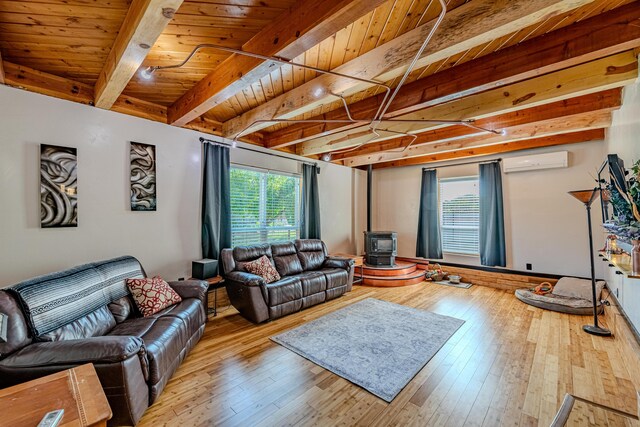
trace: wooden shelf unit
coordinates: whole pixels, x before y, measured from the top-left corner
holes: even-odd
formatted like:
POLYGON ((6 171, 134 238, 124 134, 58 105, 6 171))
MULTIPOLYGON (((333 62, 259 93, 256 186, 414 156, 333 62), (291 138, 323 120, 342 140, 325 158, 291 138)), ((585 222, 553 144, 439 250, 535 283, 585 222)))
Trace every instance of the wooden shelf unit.
POLYGON ((614 255, 609 255, 602 252, 598 255, 601 262, 606 262, 608 267, 605 276, 608 288, 617 301, 618 307, 621 312, 635 330, 636 335, 640 337, 640 276, 634 275, 631 265, 631 258, 628 254, 614 255))
POLYGON ((628 278, 640 279, 640 275, 633 273, 632 265, 631 260, 631 256, 625 253, 621 254, 614 254, 608 255, 604 252, 600 252, 599 255, 603 260, 612 264, 628 278))

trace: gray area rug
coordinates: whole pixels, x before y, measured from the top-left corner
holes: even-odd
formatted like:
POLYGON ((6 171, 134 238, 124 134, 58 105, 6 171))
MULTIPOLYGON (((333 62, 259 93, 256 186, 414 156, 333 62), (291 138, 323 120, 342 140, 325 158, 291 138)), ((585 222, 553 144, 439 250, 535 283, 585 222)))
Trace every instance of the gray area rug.
POLYGON ((453 287, 458 288, 468 289, 473 285, 470 283, 461 283, 457 284, 451 283, 448 281, 436 281, 435 284, 453 287))
POLYGON ((375 299, 369 298, 270 338, 275 342, 365 389, 388 402, 392 401, 395 397, 438 351, 465 321, 458 319, 375 299))

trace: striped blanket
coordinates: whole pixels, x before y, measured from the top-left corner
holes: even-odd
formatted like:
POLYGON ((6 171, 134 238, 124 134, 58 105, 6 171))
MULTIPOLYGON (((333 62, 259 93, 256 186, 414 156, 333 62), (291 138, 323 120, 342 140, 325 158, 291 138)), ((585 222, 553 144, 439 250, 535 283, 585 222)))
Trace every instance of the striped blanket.
POLYGON ((34 338, 53 331, 90 313, 129 293, 126 283, 127 278, 144 278, 144 272, 138 260, 130 256, 126 256, 109 260, 77 266, 71 269, 34 278, 12 286, 9 291, 14 293, 22 305, 34 338))

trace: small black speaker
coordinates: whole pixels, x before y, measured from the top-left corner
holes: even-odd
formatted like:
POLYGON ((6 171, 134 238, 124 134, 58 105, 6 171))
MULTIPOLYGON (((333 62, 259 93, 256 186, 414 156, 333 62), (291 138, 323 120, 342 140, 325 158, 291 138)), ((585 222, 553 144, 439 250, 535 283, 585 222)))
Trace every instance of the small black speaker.
POLYGON ((217 276, 218 272, 218 260, 210 259, 203 259, 201 260, 192 262, 192 277, 199 279, 204 280, 217 276))

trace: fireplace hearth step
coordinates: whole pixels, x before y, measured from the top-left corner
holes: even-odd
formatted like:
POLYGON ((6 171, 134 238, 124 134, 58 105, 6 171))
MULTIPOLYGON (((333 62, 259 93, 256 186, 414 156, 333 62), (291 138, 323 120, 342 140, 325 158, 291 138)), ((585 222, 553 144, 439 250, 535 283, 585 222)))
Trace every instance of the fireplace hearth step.
MULTIPOLYGON (((424 270, 418 268, 416 263, 397 261, 393 267, 383 267, 363 266, 363 280, 362 285, 368 286, 391 287, 407 286, 423 282, 425 275, 424 270)), ((360 275, 360 268, 356 268, 356 276, 360 275)))
MULTIPOLYGON (((397 261, 393 267, 372 266, 364 264, 363 268, 363 275, 376 276, 398 276, 408 274, 416 271, 417 267, 417 263, 397 261)), ((356 273, 359 273, 359 270, 356 270, 356 273)))

